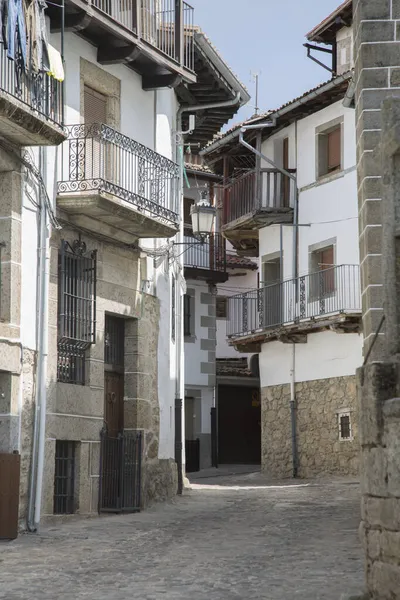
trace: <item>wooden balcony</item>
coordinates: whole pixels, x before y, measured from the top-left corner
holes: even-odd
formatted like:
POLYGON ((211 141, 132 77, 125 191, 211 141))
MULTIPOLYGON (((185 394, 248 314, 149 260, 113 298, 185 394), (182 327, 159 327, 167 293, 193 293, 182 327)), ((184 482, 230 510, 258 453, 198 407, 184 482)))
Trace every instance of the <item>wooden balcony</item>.
POLYGON ((62 126, 63 122, 63 83, 57 81, 45 73, 35 73, 29 65, 24 65, 19 55, 15 61, 9 59, 3 44, 0 44, 0 136, 9 140, 18 146, 57 145, 64 141, 66 136, 62 126))
POLYGON ((206 281, 210 283, 222 283, 228 281, 228 276, 226 268, 226 256, 225 239, 219 234, 213 233, 207 241, 201 244, 193 236, 187 235, 184 236, 184 274, 186 279, 206 281))
POLYGON ((179 216, 178 191, 179 169, 177 164, 104 124, 95 124, 88 126, 84 125, 68 126, 69 140, 63 145, 62 162, 62 180, 58 182, 57 207, 66 213, 72 223, 95 233, 99 236, 129 244, 134 244, 138 238, 166 238, 174 236, 179 228, 179 216))
POLYGON ((269 285, 241 294, 229 298, 227 333, 229 343, 242 352, 261 352, 261 344, 276 340, 288 343, 306 343, 307 334, 328 329, 343 333, 361 332, 361 295, 359 265, 341 265, 319 271, 293 279, 269 285))
MULTIPOLYGON (((275 169, 264 168, 247 172, 224 187, 223 194, 223 203, 224 207, 222 233, 232 244, 239 254, 247 256, 258 256, 258 229, 272 224, 293 223, 293 208, 297 191, 294 180, 275 169)), ((290 170, 289 173, 295 173, 295 170, 290 170)))
MULTIPOLYGON (((97 47, 97 61, 101 64, 125 64, 142 75, 142 87, 147 90, 165 87, 175 87, 180 81, 195 82, 196 78, 194 71, 194 9, 182 0, 65 0, 65 31, 73 31, 97 47)), ((61 31, 61 12, 56 5, 49 5, 48 13, 51 19, 51 31, 61 31)))

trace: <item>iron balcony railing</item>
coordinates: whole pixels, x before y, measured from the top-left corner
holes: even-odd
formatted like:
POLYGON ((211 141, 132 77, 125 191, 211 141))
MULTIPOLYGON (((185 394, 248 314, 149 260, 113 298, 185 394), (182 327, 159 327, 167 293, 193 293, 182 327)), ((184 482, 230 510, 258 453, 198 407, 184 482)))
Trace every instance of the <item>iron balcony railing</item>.
POLYGON ((68 139, 64 144, 62 163, 62 181, 58 182, 58 193, 98 191, 111 194, 133 205, 144 214, 177 224, 179 211, 178 196, 179 166, 172 161, 104 124, 85 125, 67 126, 68 139))
MULTIPOLYGON (((293 208, 296 191, 296 185, 294 180, 275 169, 266 169, 252 170, 224 186, 224 223, 225 225, 247 215, 254 214, 266 210, 271 212, 274 209, 288 209, 293 208)), ((289 170, 290 173, 295 173, 295 170, 289 170)))
POLYGON ((4 44, 0 44, 0 91, 16 99, 25 105, 29 110, 47 120, 57 125, 62 126, 63 122, 63 83, 56 80, 45 73, 41 72, 35 72, 29 64, 24 66, 21 55, 17 55, 16 60, 9 59, 4 44))
POLYGON ((179 64, 193 71, 194 67, 194 8, 182 1, 182 11, 176 9, 179 4, 176 0, 93 0, 93 5, 129 30, 134 32, 142 39, 179 64))
POLYGON ((226 272, 226 256, 225 241, 221 234, 213 233, 207 241, 201 244, 193 236, 187 235, 184 236, 184 246, 185 250, 184 257, 184 264, 186 268, 192 268, 223 272, 226 272))
POLYGON ((268 285, 246 293, 230 297, 228 310, 227 333, 228 337, 234 337, 250 335, 268 329, 297 324, 326 316, 343 313, 361 313, 361 297, 359 265, 341 265, 322 270, 290 280, 268 285))

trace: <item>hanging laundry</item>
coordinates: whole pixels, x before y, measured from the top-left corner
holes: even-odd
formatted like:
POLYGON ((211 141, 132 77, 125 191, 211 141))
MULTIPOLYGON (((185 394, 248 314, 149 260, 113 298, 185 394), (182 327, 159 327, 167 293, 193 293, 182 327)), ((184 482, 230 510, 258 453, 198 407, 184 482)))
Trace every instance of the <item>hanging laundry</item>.
POLYGON ((49 44, 48 47, 48 51, 50 64, 50 68, 48 74, 58 81, 63 82, 65 77, 64 69, 60 52, 49 44))
POLYGON ((50 68, 50 62, 48 50, 47 28, 46 27, 45 12, 47 5, 44 0, 27 0, 26 5, 26 18, 28 42, 28 63, 35 72, 45 71, 46 73, 50 68))
POLYGON ((17 57, 18 50, 20 50, 24 67, 26 67, 27 53, 27 41, 25 17, 22 0, 9 0, 8 3, 7 39, 8 46, 7 57, 15 61, 17 57))
POLYGON ((0 43, 3 43, 6 50, 8 45, 7 42, 7 32, 8 10, 8 0, 0 0, 0 43))

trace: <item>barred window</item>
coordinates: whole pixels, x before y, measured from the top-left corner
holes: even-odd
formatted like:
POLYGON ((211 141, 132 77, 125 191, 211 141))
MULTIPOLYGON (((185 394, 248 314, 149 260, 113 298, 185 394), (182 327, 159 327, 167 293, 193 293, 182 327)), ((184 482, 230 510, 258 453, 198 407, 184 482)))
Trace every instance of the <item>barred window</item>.
POLYGON ((95 341, 96 280, 96 251, 86 254, 86 245, 78 239, 72 246, 63 239, 59 255, 58 304, 58 381, 84 385, 85 381, 84 367, 85 363, 85 352, 95 341))
POLYGON ((352 441, 352 434, 351 415, 349 411, 338 412, 339 434, 339 441, 352 441))
POLYGON ((192 297, 186 293, 184 296, 184 337, 188 337, 192 335, 192 297))

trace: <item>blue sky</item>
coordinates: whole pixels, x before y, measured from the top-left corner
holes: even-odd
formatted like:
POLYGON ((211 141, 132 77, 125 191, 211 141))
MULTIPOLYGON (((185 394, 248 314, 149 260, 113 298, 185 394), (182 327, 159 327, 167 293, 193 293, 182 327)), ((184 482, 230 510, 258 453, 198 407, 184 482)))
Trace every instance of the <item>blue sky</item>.
POLYGON ((235 121, 249 117, 254 111, 255 87, 250 75, 251 71, 260 73, 259 96, 259 106, 262 111, 277 107, 320 83, 330 78, 330 74, 306 57, 306 50, 303 46, 305 34, 333 11, 340 4, 342 0, 187 0, 195 9, 195 21, 204 31, 220 52, 227 63, 249 91, 252 99, 248 105, 241 110, 235 121))

